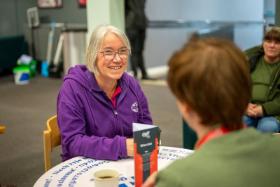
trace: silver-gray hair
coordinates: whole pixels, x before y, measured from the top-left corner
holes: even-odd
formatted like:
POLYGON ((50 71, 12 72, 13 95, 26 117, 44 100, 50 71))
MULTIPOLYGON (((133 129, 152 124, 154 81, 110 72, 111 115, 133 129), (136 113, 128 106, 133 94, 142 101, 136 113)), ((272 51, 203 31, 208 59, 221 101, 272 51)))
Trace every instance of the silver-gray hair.
POLYGON ((113 33, 117 35, 122 41, 129 51, 129 55, 131 52, 131 48, 129 40, 125 33, 119 29, 113 26, 109 25, 101 25, 96 28, 95 29, 91 35, 90 41, 88 47, 87 46, 86 59, 86 64, 89 71, 93 73, 98 73, 96 64, 97 62, 97 56, 102 44, 105 37, 108 33, 113 33))

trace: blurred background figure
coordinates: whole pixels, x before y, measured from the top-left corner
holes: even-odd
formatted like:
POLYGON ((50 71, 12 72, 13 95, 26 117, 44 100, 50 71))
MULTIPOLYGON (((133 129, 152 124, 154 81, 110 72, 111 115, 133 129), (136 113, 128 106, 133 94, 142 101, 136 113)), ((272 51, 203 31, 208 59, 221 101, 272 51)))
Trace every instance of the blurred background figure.
POLYGON ((146 0, 125 0, 125 23, 126 33, 130 41, 132 53, 130 60, 131 66, 131 68, 133 72, 134 77, 137 78, 138 76, 138 69, 140 69, 143 81, 144 80, 150 79, 150 78, 147 73, 144 60, 143 54, 145 42, 146 34, 146 29, 148 21, 146 16, 145 13, 145 4, 146 0))
POLYGON ((250 49, 246 51, 246 53, 249 59, 251 68, 251 76, 253 84, 252 93, 252 98, 247 108, 246 113, 243 119, 245 124, 255 127, 259 130, 263 132, 279 132, 280 128, 280 122, 279 124, 280 114, 280 48, 280 27, 273 27, 268 29, 264 36, 262 45, 250 49))

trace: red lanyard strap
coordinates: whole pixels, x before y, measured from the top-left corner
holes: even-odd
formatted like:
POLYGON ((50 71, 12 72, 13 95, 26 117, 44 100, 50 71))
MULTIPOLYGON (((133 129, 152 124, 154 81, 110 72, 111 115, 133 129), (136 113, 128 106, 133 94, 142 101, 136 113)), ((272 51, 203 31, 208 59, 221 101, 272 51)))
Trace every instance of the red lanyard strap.
POLYGON ((198 141, 195 146, 195 149, 199 149, 202 145, 210 140, 221 136, 228 133, 230 131, 224 127, 219 127, 219 128, 209 131, 208 133, 199 140, 198 141))

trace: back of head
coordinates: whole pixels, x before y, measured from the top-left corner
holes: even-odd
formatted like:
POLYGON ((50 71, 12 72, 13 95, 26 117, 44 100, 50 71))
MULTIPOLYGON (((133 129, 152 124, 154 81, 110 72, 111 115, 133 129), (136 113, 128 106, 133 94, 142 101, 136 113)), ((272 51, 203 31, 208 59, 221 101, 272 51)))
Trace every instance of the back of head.
POLYGON ((193 109, 200 117, 202 125, 213 126, 221 124, 230 130, 236 130, 242 128, 242 117, 248 104, 251 94, 251 85, 249 67, 245 56, 242 51, 231 42, 223 39, 207 38, 202 39, 192 38, 186 43, 184 47, 173 55, 169 62, 169 68, 167 80, 170 88, 180 102, 185 103, 193 109))

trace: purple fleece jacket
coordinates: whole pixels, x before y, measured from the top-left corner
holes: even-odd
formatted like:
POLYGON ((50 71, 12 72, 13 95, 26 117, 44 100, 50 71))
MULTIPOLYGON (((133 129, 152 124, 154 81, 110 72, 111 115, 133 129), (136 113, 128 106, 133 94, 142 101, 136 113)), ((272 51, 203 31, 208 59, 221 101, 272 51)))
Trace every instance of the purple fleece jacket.
POLYGON ((126 142, 126 137, 130 138, 133 136, 132 129, 132 123, 135 122, 148 124, 152 124, 152 121, 148 106, 147 100, 138 82, 132 77, 125 72, 118 83, 122 90, 120 94, 117 98, 116 108, 114 108, 110 100, 100 88, 93 74, 87 70, 86 66, 82 65, 77 65, 69 70, 68 75, 64 76, 64 81, 59 93, 57 101, 57 106, 58 122, 62 138, 62 159, 66 160, 72 157, 79 156, 83 156, 98 159, 116 160, 127 157, 126 142))

